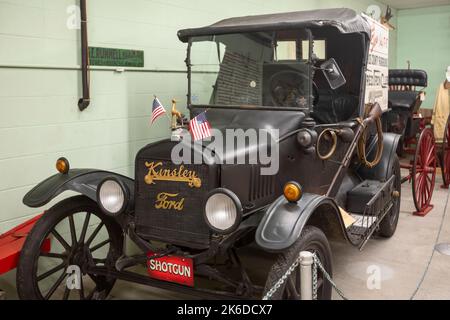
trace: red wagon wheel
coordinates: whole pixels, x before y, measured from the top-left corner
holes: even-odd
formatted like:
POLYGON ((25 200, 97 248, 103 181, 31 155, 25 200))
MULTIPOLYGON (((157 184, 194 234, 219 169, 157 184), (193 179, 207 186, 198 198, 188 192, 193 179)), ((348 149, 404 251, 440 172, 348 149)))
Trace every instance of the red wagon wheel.
POLYGON ((417 210, 418 211, 414 214, 424 216, 434 207, 430 205, 435 183, 437 159, 435 141, 433 131, 429 128, 425 128, 420 135, 414 158, 414 162, 412 170, 412 187, 414 203, 417 210))
POLYGON ((442 166, 441 168, 443 180, 443 186, 444 188, 448 188, 450 184, 450 117, 449 115, 446 125, 445 130, 442 147, 442 166))

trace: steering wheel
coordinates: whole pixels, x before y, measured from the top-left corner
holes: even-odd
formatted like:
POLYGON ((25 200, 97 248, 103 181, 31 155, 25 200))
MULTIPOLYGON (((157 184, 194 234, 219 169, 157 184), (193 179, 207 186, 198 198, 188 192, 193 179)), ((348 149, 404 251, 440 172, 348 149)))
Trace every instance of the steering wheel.
MULTIPOLYGON (((270 80, 270 89, 273 105, 278 106, 300 108, 307 108, 308 98, 306 84, 309 79, 305 74, 294 70, 285 70, 275 73, 270 80)), ((313 105, 317 104, 319 100, 319 97, 317 85, 313 82, 313 105)))

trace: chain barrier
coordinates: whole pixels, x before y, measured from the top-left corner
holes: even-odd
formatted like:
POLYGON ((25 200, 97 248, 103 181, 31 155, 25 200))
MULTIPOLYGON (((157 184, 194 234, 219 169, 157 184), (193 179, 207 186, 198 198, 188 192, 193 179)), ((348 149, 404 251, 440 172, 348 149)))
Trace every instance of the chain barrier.
POLYGON ((299 256, 294 262, 291 266, 286 272, 275 284, 266 294, 263 298, 262 300, 268 300, 274 295, 287 279, 290 275, 299 265, 301 261, 301 259, 300 254, 299 256))
POLYGON ((320 259, 316 259, 316 255, 314 254, 313 255, 312 275, 312 282, 313 280, 312 287, 313 292, 312 294, 312 298, 313 300, 317 300, 318 285, 318 280, 317 265, 317 261, 320 259))
POLYGON ((313 265, 313 299, 316 300, 317 298, 317 268, 318 267, 321 271, 323 275, 326 279, 332 286, 333 288, 340 297, 344 300, 349 300, 337 286, 325 269, 321 263, 319 258, 314 253, 313 255, 314 262, 313 265))
MULTIPOLYGON (((325 269, 317 256, 313 252, 312 277, 312 296, 313 300, 317 300, 318 284, 318 268, 321 271, 325 279, 331 284, 333 288, 340 297, 344 300, 349 300, 337 286, 325 269)), ((298 257, 290 267, 283 275, 275 284, 264 296, 262 300, 270 300, 273 295, 278 291, 292 273, 300 264, 302 260, 300 254, 298 257)))

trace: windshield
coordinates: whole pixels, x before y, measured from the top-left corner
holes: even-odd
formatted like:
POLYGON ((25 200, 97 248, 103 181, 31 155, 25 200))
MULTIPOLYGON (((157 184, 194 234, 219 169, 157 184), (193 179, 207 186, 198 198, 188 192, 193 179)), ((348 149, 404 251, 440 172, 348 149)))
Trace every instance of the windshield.
POLYGON ((301 36, 300 32, 263 32, 243 34, 232 34, 191 38, 190 61, 190 100, 192 105, 229 106, 261 106, 307 108, 311 91, 309 55, 309 42, 305 36, 301 36))

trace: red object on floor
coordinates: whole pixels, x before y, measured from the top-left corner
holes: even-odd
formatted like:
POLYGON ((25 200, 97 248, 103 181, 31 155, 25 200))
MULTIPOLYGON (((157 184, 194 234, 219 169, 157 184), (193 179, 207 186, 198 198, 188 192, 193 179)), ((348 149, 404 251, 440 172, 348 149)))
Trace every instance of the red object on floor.
POLYGON ((425 209, 421 211, 417 211, 413 213, 414 215, 422 217, 424 217, 435 207, 432 205, 430 205, 425 208, 425 209))
MULTIPOLYGON (((25 222, 5 233, 0 236, 0 275, 9 271, 16 268, 19 257, 21 251, 25 241, 28 234, 31 230, 36 222, 42 215, 39 215, 25 222)), ((50 239, 47 239, 44 243, 42 249, 45 253, 50 251, 50 239)))

